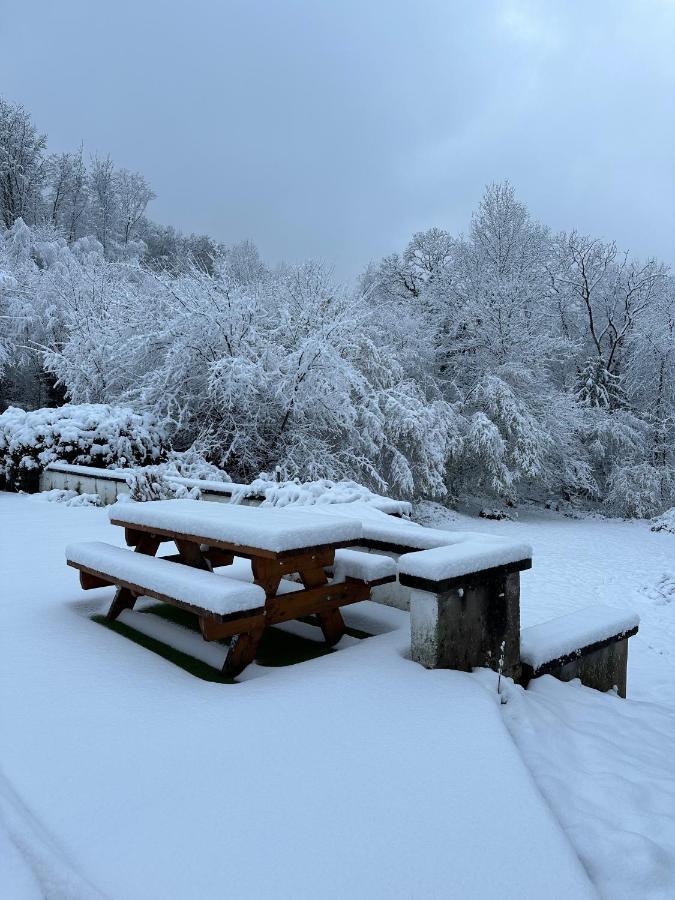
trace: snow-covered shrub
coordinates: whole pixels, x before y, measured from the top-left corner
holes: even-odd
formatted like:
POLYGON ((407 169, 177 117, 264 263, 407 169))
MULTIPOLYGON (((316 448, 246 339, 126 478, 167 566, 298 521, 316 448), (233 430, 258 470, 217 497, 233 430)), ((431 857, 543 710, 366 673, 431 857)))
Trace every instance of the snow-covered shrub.
POLYGON ((70 405, 28 411, 15 407, 10 407, 0 415, 0 481, 10 489, 36 491, 40 472, 50 463, 57 460, 73 464, 104 468, 125 467, 158 461, 163 455, 163 431, 149 414, 138 415, 126 408, 99 404, 70 405))
POLYGON ((675 534, 675 506, 654 519, 651 526, 650 530, 654 532, 666 532, 675 534))
POLYGON ((516 520, 518 516, 516 511, 507 509, 503 507, 482 507, 478 513, 479 517, 490 520, 516 520))
POLYGON ((169 451, 165 461, 158 466, 162 472, 169 477, 173 476, 185 478, 227 483, 232 481, 225 471, 209 462, 197 448, 193 447, 185 451, 169 451))
POLYGON ((201 499, 201 493, 197 486, 189 489, 184 485, 170 481, 160 466, 150 466, 132 472, 127 475, 125 480, 130 490, 129 496, 132 501, 142 502, 171 499, 192 499, 197 500, 201 499))
MULTIPOLYGON (((298 480, 276 480, 274 475, 263 473, 248 485, 234 489, 231 502, 238 503, 249 497, 265 497, 261 505, 281 507, 292 505, 308 506, 341 503, 359 502, 377 506, 383 498, 362 485, 352 481, 335 481, 323 479, 303 483, 298 480)), ((410 514, 410 504, 405 501, 388 501, 389 503, 396 502, 398 508, 390 510, 404 516, 410 514)))
POLYGON ((661 475, 655 467, 647 463, 640 463, 632 465, 617 466, 612 472, 608 480, 608 487, 607 504, 620 514, 628 518, 649 518, 662 506, 661 483, 661 475))

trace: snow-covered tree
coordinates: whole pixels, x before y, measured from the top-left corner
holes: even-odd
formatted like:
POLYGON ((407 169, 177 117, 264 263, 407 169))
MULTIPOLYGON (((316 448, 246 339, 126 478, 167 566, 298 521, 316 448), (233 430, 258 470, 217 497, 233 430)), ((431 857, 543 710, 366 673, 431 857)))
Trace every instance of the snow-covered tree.
POLYGON ((41 191, 44 177, 46 137, 35 128, 28 112, 21 105, 13 105, 0 96, 0 221, 9 229, 19 217, 31 223, 38 220, 41 203, 41 191))
POLYGON ((495 494, 504 501, 559 498, 604 504, 610 512, 643 516, 675 502, 675 286, 668 270, 654 258, 642 263, 607 243, 573 232, 554 235, 533 218, 508 183, 489 185, 464 236, 435 227, 415 233, 405 248, 369 265, 354 292, 337 286, 326 269, 313 263, 270 269, 249 241, 226 247, 202 235, 184 235, 145 217, 152 192, 142 175, 117 168, 108 156, 85 162, 83 150, 46 158, 45 142, 23 109, 1 101, 0 124, 0 407, 20 403, 30 408, 64 401, 124 404, 162 420, 178 452, 193 447, 240 480, 277 469, 285 479, 354 478, 377 490, 408 496, 495 494))

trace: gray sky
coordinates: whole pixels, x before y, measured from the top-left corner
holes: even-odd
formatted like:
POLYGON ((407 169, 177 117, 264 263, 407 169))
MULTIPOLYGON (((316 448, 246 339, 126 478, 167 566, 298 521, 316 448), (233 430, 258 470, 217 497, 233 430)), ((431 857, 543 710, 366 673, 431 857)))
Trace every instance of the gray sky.
POLYGON ((317 257, 333 265, 340 276, 352 277, 371 259, 403 247, 413 231, 436 225, 457 232, 466 228, 486 182, 509 178, 534 215, 556 229, 576 227, 616 242, 639 255, 654 254, 675 265, 675 0, 536 0, 404 2, 206 0, 178 3, 171 0, 30 0, 0 0, 0 93, 30 109, 54 152, 77 147, 81 139, 90 152, 110 153, 116 164, 143 172, 158 196, 148 212, 156 220, 227 241, 251 238, 269 262, 317 257))

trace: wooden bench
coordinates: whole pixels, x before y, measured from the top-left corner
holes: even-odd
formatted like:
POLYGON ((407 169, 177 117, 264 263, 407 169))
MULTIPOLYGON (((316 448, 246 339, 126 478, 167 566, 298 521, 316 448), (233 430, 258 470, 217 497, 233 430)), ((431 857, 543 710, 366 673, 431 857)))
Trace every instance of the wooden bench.
POLYGON ((370 588, 395 581, 397 576, 397 566, 395 561, 389 557, 358 550, 344 548, 336 550, 333 565, 327 570, 332 573, 333 584, 348 581, 357 581, 365 584, 370 588))
MULTIPOLYGON (((113 584, 118 588, 106 618, 115 620, 124 609, 133 609, 138 596, 147 596, 189 611, 198 616, 202 634, 216 627, 221 638, 245 635, 263 629, 265 622, 265 592, 260 586, 244 582, 171 561, 133 552, 101 542, 87 542, 67 546, 66 551, 67 564, 80 571, 80 584, 85 590, 113 584)), ((238 668, 241 652, 237 652, 238 641, 230 649, 222 671, 229 675, 239 674, 238 668)))
POLYGON ((566 682, 578 678, 584 685, 603 691, 615 688, 621 697, 626 697, 628 639, 638 632, 639 618, 635 613, 601 605, 584 608, 521 631, 522 683, 526 685, 533 678, 548 674, 566 682))

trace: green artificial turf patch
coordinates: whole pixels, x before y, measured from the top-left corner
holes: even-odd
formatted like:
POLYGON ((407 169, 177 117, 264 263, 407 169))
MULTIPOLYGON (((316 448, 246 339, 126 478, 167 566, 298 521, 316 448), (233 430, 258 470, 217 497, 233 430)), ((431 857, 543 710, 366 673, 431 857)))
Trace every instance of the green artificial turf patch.
POLYGON ((102 615, 93 615, 92 620, 127 638, 162 657, 202 680, 227 684, 232 684, 236 683, 235 679, 226 677, 218 670, 197 659, 181 652, 118 621, 111 621, 102 615))
MULTIPOLYGON (((302 619, 308 624, 315 626, 317 631, 317 640, 302 637, 277 627, 265 628, 256 657, 256 663, 264 667, 278 667, 292 665, 326 655, 336 651, 323 642, 319 627, 310 619, 302 619)), ((110 621, 102 615, 94 615, 92 620, 118 633, 180 667, 191 674, 206 681, 228 684, 236 683, 235 679, 225 677, 219 670, 131 627, 119 621, 110 621)), ((143 614, 154 615, 200 634, 197 619, 195 615, 168 604, 157 603, 138 611, 143 614)), ((371 636, 367 632, 347 627, 346 634, 358 639, 363 639, 371 636)), ((227 646, 228 640, 217 642, 227 646)))

